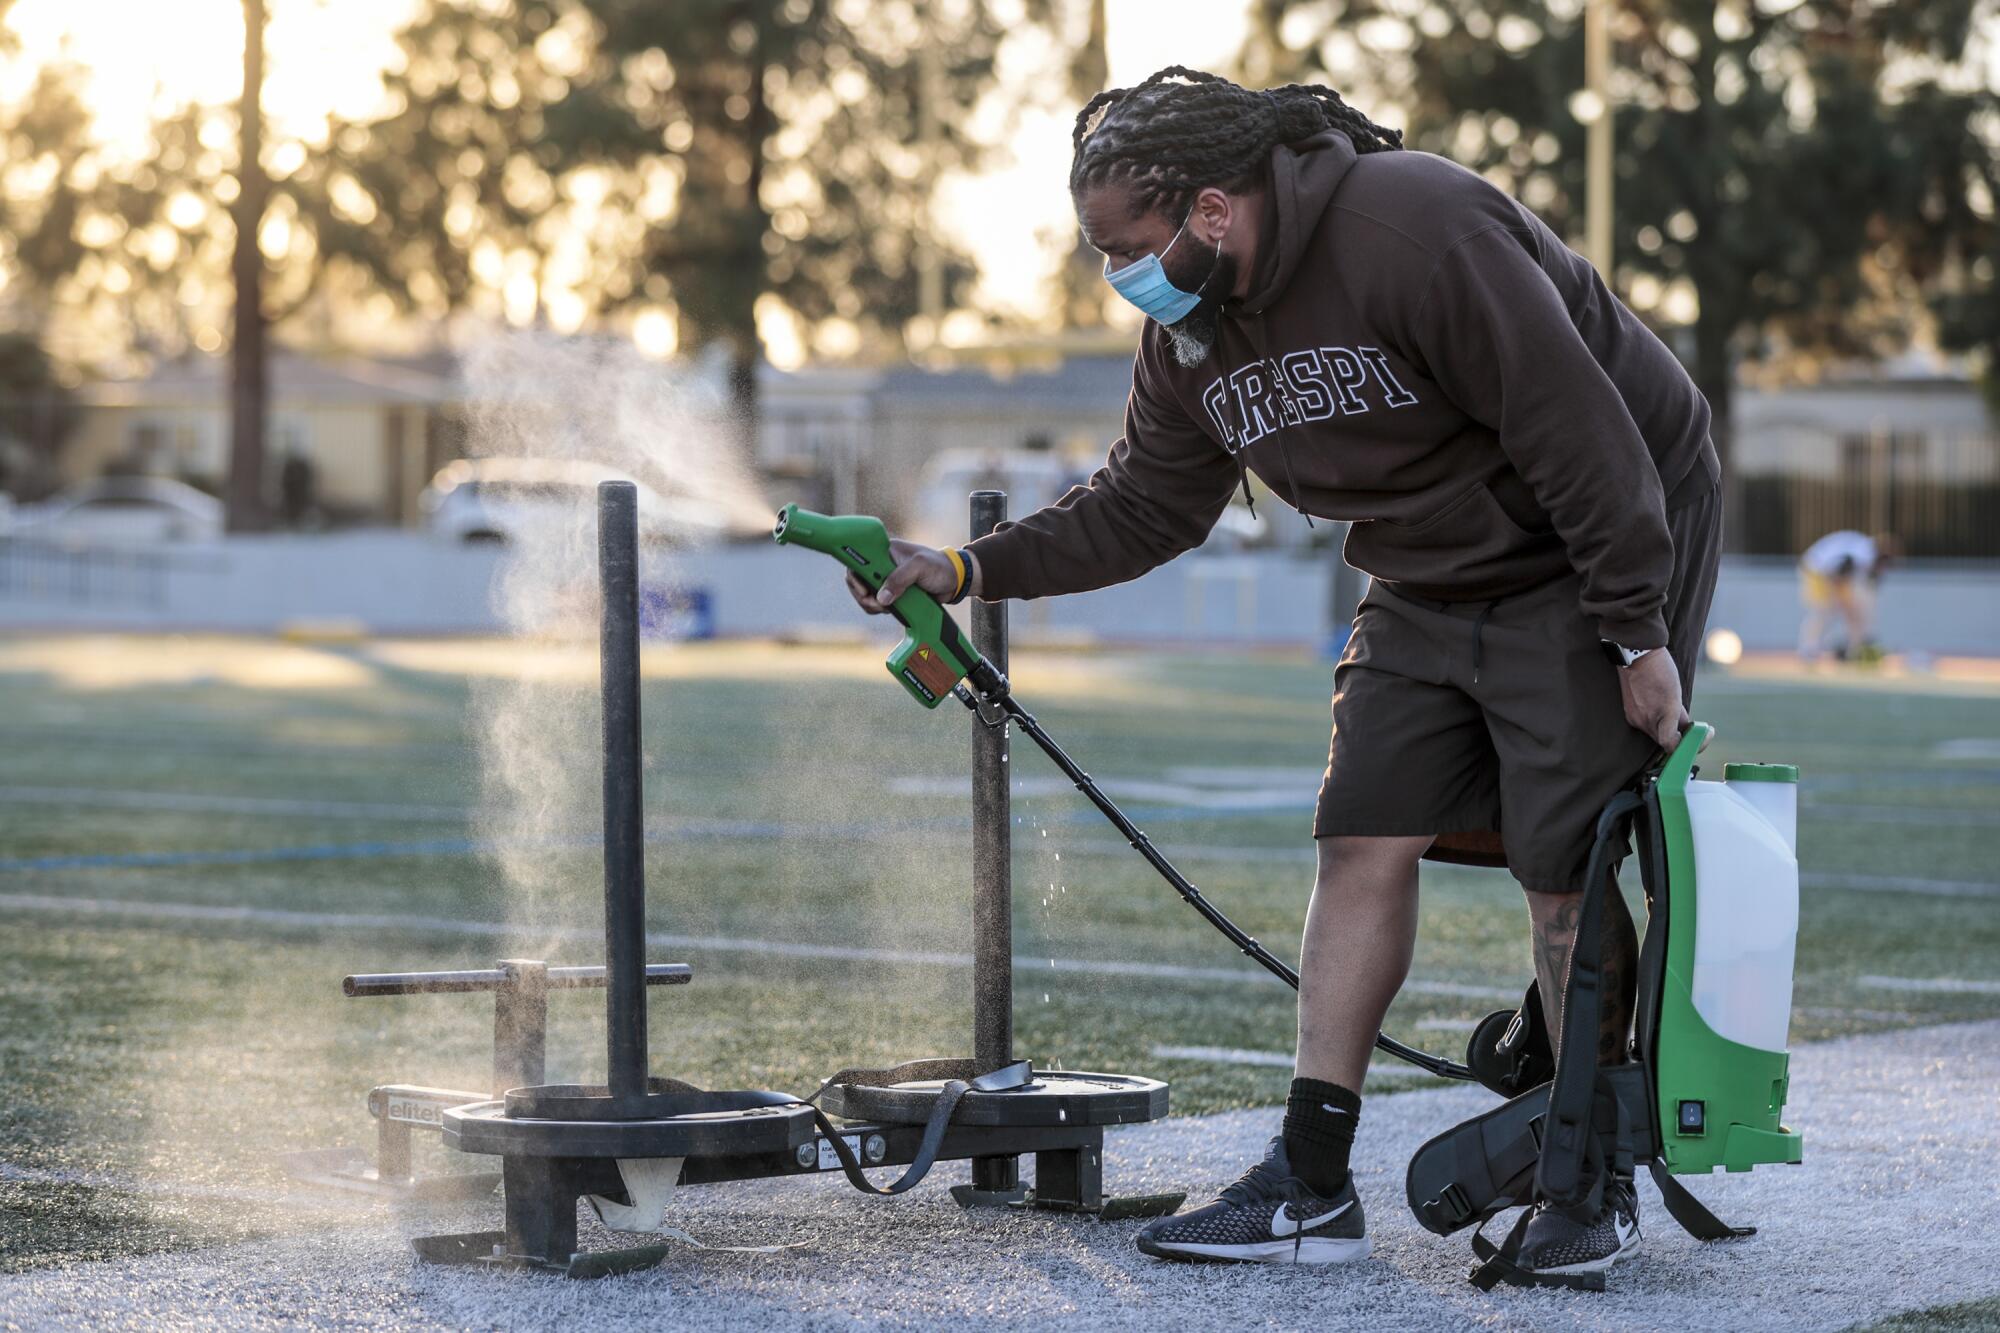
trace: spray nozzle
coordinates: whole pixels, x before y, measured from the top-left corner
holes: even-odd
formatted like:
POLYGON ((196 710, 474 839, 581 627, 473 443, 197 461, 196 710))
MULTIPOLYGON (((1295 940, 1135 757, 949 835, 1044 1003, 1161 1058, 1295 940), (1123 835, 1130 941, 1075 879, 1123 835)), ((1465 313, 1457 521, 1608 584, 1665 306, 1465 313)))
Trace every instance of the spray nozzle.
MULTIPOLYGON (((888 659, 888 669, 920 703, 933 708, 984 661, 941 604, 921 587, 909 587, 888 608, 909 632, 888 659)), ((883 522, 867 515, 827 516, 788 503, 779 513, 773 535, 777 543, 801 545, 834 557, 855 574, 870 591, 878 591, 896 565, 883 522)))

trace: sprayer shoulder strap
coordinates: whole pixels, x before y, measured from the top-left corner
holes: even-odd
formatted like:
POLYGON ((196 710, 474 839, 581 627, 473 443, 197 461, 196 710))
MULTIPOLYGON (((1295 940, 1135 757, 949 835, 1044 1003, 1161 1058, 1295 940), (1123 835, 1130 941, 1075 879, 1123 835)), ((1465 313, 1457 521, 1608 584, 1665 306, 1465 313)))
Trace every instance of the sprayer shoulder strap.
POLYGON ((1563 994, 1556 1074, 1552 1082, 1536 1188, 1543 1198, 1559 1204, 1574 1205, 1589 1187, 1585 1179, 1586 1158, 1593 1133, 1593 1109, 1599 1089, 1598 1037, 1603 999, 1602 940, 1605 896, 1613 891, 1611 850, 1630 815, 1645 804, 1639 793, 1627 791, 1616 795, 1599 815, 1581 893, 1582 900, 1571 948, 1563 994))
MULTIPOLYGON (((1594 1220, 1604 1202, 1607 1183, 1614 1177, 1631 1177, 1640 1131, 1634 1120, 1633 1111, 1612 1080, 1604 1079, 1592 1101, 1590 1134, 1585 1153, 1591 1184, 1570 1208, 1549 1202, 1542 1206, 1558 1209, 1584 1225, 1594 1220)), ((1526 1266, 1520 1261, 1528 1227, 1537 1210, 1531 1207, 1524 1211, 1498 1246, 1483 1236, 1484 1221, 1472 1239, 1473 1252, 1481 1261, 1471 1272, 1468 1279, 1483 1291, 1500 1284, 1604 1290, 1604 1273, 1570 1274, 1546 1273, 1526 1266)))
POLYGON ((1656 795, 1649 791, 1613 800, 1600 819, 1585 886, 1564 1000, 1560 1053, 1577 1052, 1578 1059, 1559 1058, 1535 1183, 1542 1198, 1577 1206, 1585 1193, 1601 1187, 1602 1162, 1597 1163, 1599 1180, 1586 1184, 1584 1177, 1606 1130, 1604 1091, 1617 1108, 1615 1151, 1620 1169, 1629 1171, 1631 1156, 1644 1157, 1668 1215, 1690 1235, 1705 1242, 1754 1235, 1755 1227, 1733 1227, 1721 1221, 1673 1177, 1659 1154, 1660 1133, 1651 1085, 1657 1069, 1657 1028, 1670 902, 1656 795), (1633 812, 1649 903, 1648 924, 1640 954, 1635 1027, 1640 1065, 1646 1071, 1639 1106, 1629 1106, 1605 1077, 1597 1062, 1597 1033, 1600 1008, 1603 899, 1614 888, 1607 853, 1623 820, 1633 812), (1582 1126, 1558 1151, 1558 1124, 1582 1126))
POLYGON ((1663 1205, 1673 1220, 1695 1239, 1707 1241, 1741 1238, 1756 1234, 1755 1226, 1739 1227, 1724 1223, 1674 1178, 1663 1160, 1656 1158, 1649 1163, 1651 1176, 1661 1195, 1663 1205))

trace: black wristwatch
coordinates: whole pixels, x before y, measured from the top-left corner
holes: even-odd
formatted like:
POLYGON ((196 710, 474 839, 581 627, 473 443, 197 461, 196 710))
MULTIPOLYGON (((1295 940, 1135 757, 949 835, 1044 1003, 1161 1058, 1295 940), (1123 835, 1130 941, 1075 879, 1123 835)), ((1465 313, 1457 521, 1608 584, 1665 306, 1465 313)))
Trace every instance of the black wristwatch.
POLYGON ((1600 639, 1600 643, 1607 660, 1621 669, 1628 668, 1646 655, 1658 649, 1654 648, 1634 649, 1628 648, 1607 639, 1600 639))

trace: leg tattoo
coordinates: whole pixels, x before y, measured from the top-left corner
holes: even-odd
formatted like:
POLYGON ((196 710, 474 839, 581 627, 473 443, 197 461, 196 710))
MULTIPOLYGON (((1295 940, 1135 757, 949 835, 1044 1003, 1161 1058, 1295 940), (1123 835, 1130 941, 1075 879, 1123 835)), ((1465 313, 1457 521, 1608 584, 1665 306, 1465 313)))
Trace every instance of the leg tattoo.
POLYGON ((1571 897, 1563 900, 1549 919, 1536 923, 1533 933, 1534 966, 1545 1016, 1553 1042, 1559 1046, 1562 1027, 1562 1000, 1571 948, 1581 908, 1581 897, 1571 897))
MULTIPOLYGON (((1633 920, 1615 884, 1609 885, 1601 927, 1601 969, 1602 973, 1598 1053, 1602 1064, 1623 1062, 1635 1002, 1637 941, 1633 920)), ((1547 918, 1536 922, 1533 931, 1534 966, 1551 1038, 1559 1053, 1563 1027, 1562 1006, 1572 948, 1581 912, 1581 895, 1561 900, 1547 918)))

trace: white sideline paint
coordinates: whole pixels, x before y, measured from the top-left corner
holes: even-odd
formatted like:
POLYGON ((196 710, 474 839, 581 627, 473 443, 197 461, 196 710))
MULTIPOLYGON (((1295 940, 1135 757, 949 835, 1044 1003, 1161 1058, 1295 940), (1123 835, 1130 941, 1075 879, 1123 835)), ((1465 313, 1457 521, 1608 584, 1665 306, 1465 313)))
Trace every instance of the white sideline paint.
POLYGON ((2000 883, 1976 881, 1952 881, 1889 876, 1856 875, 1817 872, 1800 874, 1801 888, 1840 889, 1934 895, 1950 897, 2000 897, 2000 883))
POLYGON ((1170 781, 1209 787, 1253 787, 1297 789, 1301 787, 1316 791, 1324 775, 1324 767, 1180 766, 1167 768, 1166 775, 1170 781))
MULTIPOLYGON (((0 894, 0 909, 124 920, 251 924, 293 928, 401 931, 479 936, 602 941, 599 929, 528 927, 510 923, 398 914, 350 914, 171 902, 76 898, 52 895, 0 894)), ((793 958, 957 967, 971 967, 969 953, 898 950, 790 941, 648 932, 649 946, 793 958)), ((1146 979, 1282 983, 1260 969, 1190 966, 1161 963, 1016 955, 1013 963, 1018 970, 1146 979)), ((1404 989, 1430 994, 1505 998, 1520 992, 1452 982, 1411 979, 1404 989)))
POLYGON ((1906 1011, 1894 1011, 1818 1006, 1797 1006, 1794 1011, 1796 1015, 1802 1017, 1836 1021, 1854 1020, 1868 1022, 1910 1024, 1916 1016, 1906 1011))
POLYGON ((1952 739, 1939 742, 1932 748, 1931 757, 1938 759, 1954 759, 1985 760, 2000 759, 2000 738, 1973 737, 1952 739))
MULTIPOLYGON (((1293 1053, 1206 1046, 1154 1045, 1148 1053, 1154 1059, 1243 1066, 1291 1069, 1296 1061, 1293 1053)), ((1375 1078, 1406 1076, 1427 1077, 1423 1071, 1405 1063, 1379 1061, 1367 1066, 1368 1077, 1375 1078)))
MULTIPOLYGON (((1274 787, 1234 787, 1226 790, 1140 778, 1098 777, 1095 782, 1108 796, 1125 801, 1148 802, 1222 811, 1278 807, 1311 809, 1317 797, 1318 781, 1274 787)), ((970 787, 960 778, 942 779, 914 776, 892 777, 886 786, 892 794, 935 799, 959 798, 970 801, 970 787)), ((1010 786, 1013 796, 1028 798, 1071 794, 1076 789, 1064 776, 1016 778, 1010 786)))
POLYGON ((1861 984, 1881 989, 1909 992, 1991 995, 2000 995, 2000 981, 1989 981, 1947 978, 1918 979, 1871 975, 1863 975, 1857 979, 1861 984))
MULTIPOLYGON (((1468 1241, 1419 1230, 1403 1199, 1404 1168, 1421 1142, 1495 1103, 1483 1088, 1433 1087, 1370 1099, 1352 1159, 1375 1255, 1355 1265, 1194 1268, 1147 1259, 1131 1243, 1139 1224, 958 1208, 944 1187, 968 1178, 964 1163, 942 1163, 932 1179, 895 1202, 862 1197, 836 1179, 752 1182, 685 1190, 671 1220, 710 1244, 801 1243, 777 1256, 687 1250, 653 1271, 579 1284, 413 1264, 405 1236, 496 1227, 498 1204, 372 1211, 356 1221, 275 1238, 0 1275, 0 1321, 26 1328, 159 1327, 192 1312, 213 1328, 498 1329, 588 1328, 594 1333, 658 1333, 659 1329, 955 1327, 1004 1319, 1019 1329, 1066 1325, 1138 1333, 1159 1329, 1345 1327, 1392 1331, 1474 1327, 1499 1333, 1610 1333, 1633 1329, 1756 1329, 1763 1333, 1832 1333, 1900 1313, 2000 1295, 2000 1211, 1992 1207, 1992 1163, 2000 1145, 1990 1107, 2000 1079, 2000 1022, 1987 1021, 1816 1043, 1793 1051, 1789 1121, 1806 1135, 1805 1165, 1682 1179, 1723 1220, 1759 1227, 1748 1239, 1704 1246, 1677 1230, 1641 1172, 1643 1253, 1611 1274, 1607 1292, 1477 1291, 1467 1284, 1468 1241)), ((1282 1113, 1273 1107, 1118 1128, 1106 1132, 1105 1185, 1123 1195, 1182 1189, 1204 1202, 1260 1156, 1282 1113)), ((580 1240, 593 1250, 622 1243, 586 1220, 580 1240)))
POLYGON ((1855 822, 1897 824, 1917 826, 2000 826, 2000 812, 1975 809, 1852 805, 1806 801, 1799 806, 1802 819, 1809 817, 1832 822, 1855 822))
POLYGON ((1294 1063, 1294 1054, 1285 1052, 1260 1051, 1208 1046, 1154 1045, 1149 1052, 1152 1059, 1177 1060, 1258 1067, 1291 1068, 1294 1063))

